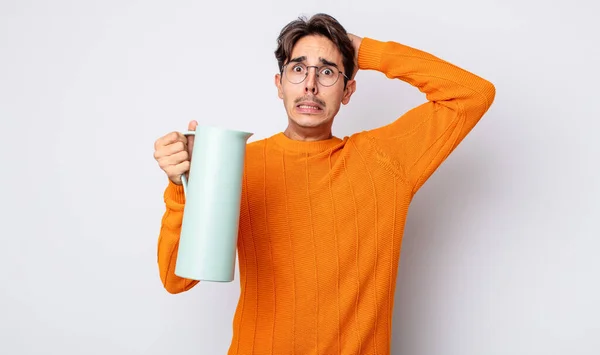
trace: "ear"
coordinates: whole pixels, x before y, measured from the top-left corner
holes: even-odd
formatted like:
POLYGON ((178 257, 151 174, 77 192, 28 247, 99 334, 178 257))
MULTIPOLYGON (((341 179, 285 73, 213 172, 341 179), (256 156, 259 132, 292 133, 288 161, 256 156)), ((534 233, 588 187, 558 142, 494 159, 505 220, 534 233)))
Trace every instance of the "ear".
POLYGON ((281 76, 278 72, 278 74, 276 74, 274 78, 274 82, 277 88, 278 92, 278 97, 281 99, 283 99, 283 90, 281 82, 281 76))
POLYGON ((354 80, 349 80, 344 91, 344 93, 342 97, 342 104, 347 105, 350 100, 351 95, 356 91, 356 81, 354 80))

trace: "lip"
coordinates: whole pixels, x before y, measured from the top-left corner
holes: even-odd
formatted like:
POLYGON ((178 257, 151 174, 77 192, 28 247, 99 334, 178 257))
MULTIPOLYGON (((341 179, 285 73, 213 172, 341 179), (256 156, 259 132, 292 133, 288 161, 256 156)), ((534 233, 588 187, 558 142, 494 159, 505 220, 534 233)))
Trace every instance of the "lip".
POLYGON ((323 111, 323 107, 319 104, 313 101, 302 101, 296 105, 296 109, 300 112, 302 113, 306 113, 310 114, 319 113, 323 111), (302 106, 311 106, 309 107, 300 107, 302 106))

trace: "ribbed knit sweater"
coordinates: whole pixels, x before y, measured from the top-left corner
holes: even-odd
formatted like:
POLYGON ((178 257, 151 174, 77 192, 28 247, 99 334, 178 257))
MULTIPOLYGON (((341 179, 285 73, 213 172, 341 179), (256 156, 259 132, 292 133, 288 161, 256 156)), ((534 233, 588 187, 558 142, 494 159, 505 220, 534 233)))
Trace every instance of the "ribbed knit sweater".
MULTIPOLYGON (((243 182, 238 248, 241 293, 233 321, 233 335, 229 355, 273 354, 278 355, 390 354, 395 287, 404 227, 410 201, 416 192, 472 129, 492 104, 496 90, 490 82, 423 51, 397 43, 364 38, 358 53, 358 65, 361 70, 376 70, 391 78, 399 79, 412 85, 425 94, 427 102, 407 112, 388 125, 357 133, 347 137, 308 142, 291 140, 281 133, 248 144, 243 182)), ((174 273, 185 200, 182 187, 169 182, 164 193, 166 207, 158 241, 158 265, 163 286, 171 293, 187 291, 199 282, 178 277, 174 273)))

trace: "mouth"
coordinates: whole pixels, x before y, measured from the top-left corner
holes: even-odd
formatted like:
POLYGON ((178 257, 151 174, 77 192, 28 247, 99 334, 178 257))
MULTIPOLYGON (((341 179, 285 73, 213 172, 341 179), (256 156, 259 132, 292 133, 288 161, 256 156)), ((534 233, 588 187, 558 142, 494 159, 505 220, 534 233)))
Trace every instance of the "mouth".
POLYGON ((303 101, 305 102, 301 102, 296 105, 296 109, 301 113, 310 114, 315 114, 320 113, 323 111, 323 107, 319 104, 315 102, 309 101, 303 101))

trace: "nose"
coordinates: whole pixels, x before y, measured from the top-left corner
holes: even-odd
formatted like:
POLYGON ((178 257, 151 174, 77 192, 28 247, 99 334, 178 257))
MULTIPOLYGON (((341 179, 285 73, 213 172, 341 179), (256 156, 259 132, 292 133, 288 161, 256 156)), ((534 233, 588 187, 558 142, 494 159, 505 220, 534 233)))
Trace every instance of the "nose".
POLYGON ((316 68, 312 67, 307 68, 308 72, 307 71, 307 76, 304 82, 305 84, 305 92, 308 93, 310 92, 314 95, 316 95, 318 91, 317 84, 317 77, 316 68), (309 70, 312 68, 316 69, 313 71, 309 70))

